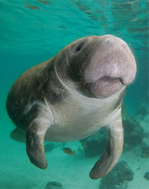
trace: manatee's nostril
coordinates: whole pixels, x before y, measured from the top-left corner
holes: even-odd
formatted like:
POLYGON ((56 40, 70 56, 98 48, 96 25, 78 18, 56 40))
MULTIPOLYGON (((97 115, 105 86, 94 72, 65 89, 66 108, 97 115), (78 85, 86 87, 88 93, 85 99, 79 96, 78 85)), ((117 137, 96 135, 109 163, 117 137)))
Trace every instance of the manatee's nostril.
POLYGON ((82 48, 84 44, 84 42, 81 42, 80 44, 76 46, 75 51, 75 52, 79 52, 82 48))
POLYGON ((110 44, 114 44, 115 42, 115 40, 114 39, 110 37, 111 38, 107 38, 105 41, 105 43, 110 44))

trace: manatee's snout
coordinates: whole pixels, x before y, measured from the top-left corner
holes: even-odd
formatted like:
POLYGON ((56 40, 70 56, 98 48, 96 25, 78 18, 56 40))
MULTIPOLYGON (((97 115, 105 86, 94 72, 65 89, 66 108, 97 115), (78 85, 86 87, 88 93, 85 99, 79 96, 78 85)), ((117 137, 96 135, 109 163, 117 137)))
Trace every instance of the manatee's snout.
POLYGON ((113 94, 119 90, 123 87, 129 85, 134 80, 136 73, 136 62, 134 57, 130 49, 126 43, 121 39, 117 37, 110 35, 106 35, 102 36, 93 36, 85 38, 82 40, 77 42, 73 48, 75 53, 78 53, 78 56, 80 56, 77 61, 79 65, 79 71, 85 86, 93 96, 101 98, 107 97, 113 94), (84 51, 86 56, 82 58, 80 51, 84 51))
POLYGON ((69 78, 76 82, 75 85, 83 91, 87 95, 98 98, 104 98, 112 95, 121 89, 132 83, 135 77, 136 73, 136 62, 134 57, 129 47, 126 42, 119 38, 111 35, 105 35, 103 36, 93 36, 82 38, 74 42, 67 47, 63 52, 59 57, 65 57, 64 60, 67 64, 61 64, 66 66, 57 65, 57 69, 59 73, 65 82, 70 86, 70 80, 68 83, 68 77, 66 80, 66 75, 69 75, 69 78), (61 70, 66 70, 63 72, 68 74, 61 74, 61 70))

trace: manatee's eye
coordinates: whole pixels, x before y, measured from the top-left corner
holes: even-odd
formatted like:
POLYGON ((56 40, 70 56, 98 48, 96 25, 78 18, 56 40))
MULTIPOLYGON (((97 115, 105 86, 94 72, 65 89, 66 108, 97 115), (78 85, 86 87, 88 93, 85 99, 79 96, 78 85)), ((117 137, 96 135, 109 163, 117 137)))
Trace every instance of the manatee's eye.
POLYGON ((84 42, 82 42, 77 45, 76 46, 75 51, 76 53, 80 51, 82 48, 84 44, 84 42))

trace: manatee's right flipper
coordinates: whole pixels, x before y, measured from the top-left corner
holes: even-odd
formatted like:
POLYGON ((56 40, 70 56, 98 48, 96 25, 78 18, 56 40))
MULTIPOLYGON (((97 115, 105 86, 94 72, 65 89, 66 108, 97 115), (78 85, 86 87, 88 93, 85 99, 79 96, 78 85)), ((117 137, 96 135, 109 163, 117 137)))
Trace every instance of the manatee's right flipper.
POLYGON ((44 143, 44 139, 46 132, 51 125, 52 125, 53 119, 53 115, 51 110, 49 106, 46 101, 46 104, 41 104, 36 108, 35 109, 37 110, 34 110, 34 114, 37 114, 37 116, 33 115, 36 117, 30 122, 30 124, 27 129, 26 134, 26 151, 31 162, 32 163, 36 166, 42 169, 46 169, 48 165, 47 164, 46 158, 45 155, 44 143))
POLYGON ((110 124, 108 128, 109 140, 108 146, 107 147, 105 151, 101 157, 96 163, 92 169, 90 173, 90 177, 93 179, 97 179, 102 177, 104 176, 114 167, 118 160, 122 152, 123 146, 123 132, 122 121, 121 117, 113 123, 110 124))

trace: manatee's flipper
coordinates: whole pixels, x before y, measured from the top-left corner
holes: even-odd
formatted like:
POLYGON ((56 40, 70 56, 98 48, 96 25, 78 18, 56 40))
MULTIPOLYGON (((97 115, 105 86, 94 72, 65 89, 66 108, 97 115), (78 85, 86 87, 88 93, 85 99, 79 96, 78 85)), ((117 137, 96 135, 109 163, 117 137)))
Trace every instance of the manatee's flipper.
POLYGON ((115 165, 117 162, 122 152, 123 146, 123 133, 122 120, 121 118, 119 119, 110 125, 109 126, 108 128, 109 140, 107 147, 105 151, 101 157, 96 163, 92 169, 90 173, 90 177, 93 179, 97 179, 102 177, 106 175, 115 165))
POLYGON ((10 134, 10 137, 14 140, 20 142, 25 143, 26 139, 25 141, 25 132, 18 128, 14 129, 10 134))
POLYGON ((37 123, 33 123, 28 127, 26 135, 26 151, 31 162, 32 163, 36 166, 42 169, 48 168, 47 167, 47 162, 45 156, 44 144, 44 140, 45 130, 44 132, 39 128, 41 127, 35 124, 37 123))
POLYGON ((35 115, 37 112, 37 115, 31 122, 27 129, 26 134, 26 151, 31 162, 32 163, 36 166, 42 169, 46 169, 48 165, 47 164, 46 158, 45 155, 44 143, 44 139, 46 132, 48 129, 52 124, 53 119, 53 115, 51 110, 49 106, 47 104, 45 105, 43 104, 36 108, 35 115))

